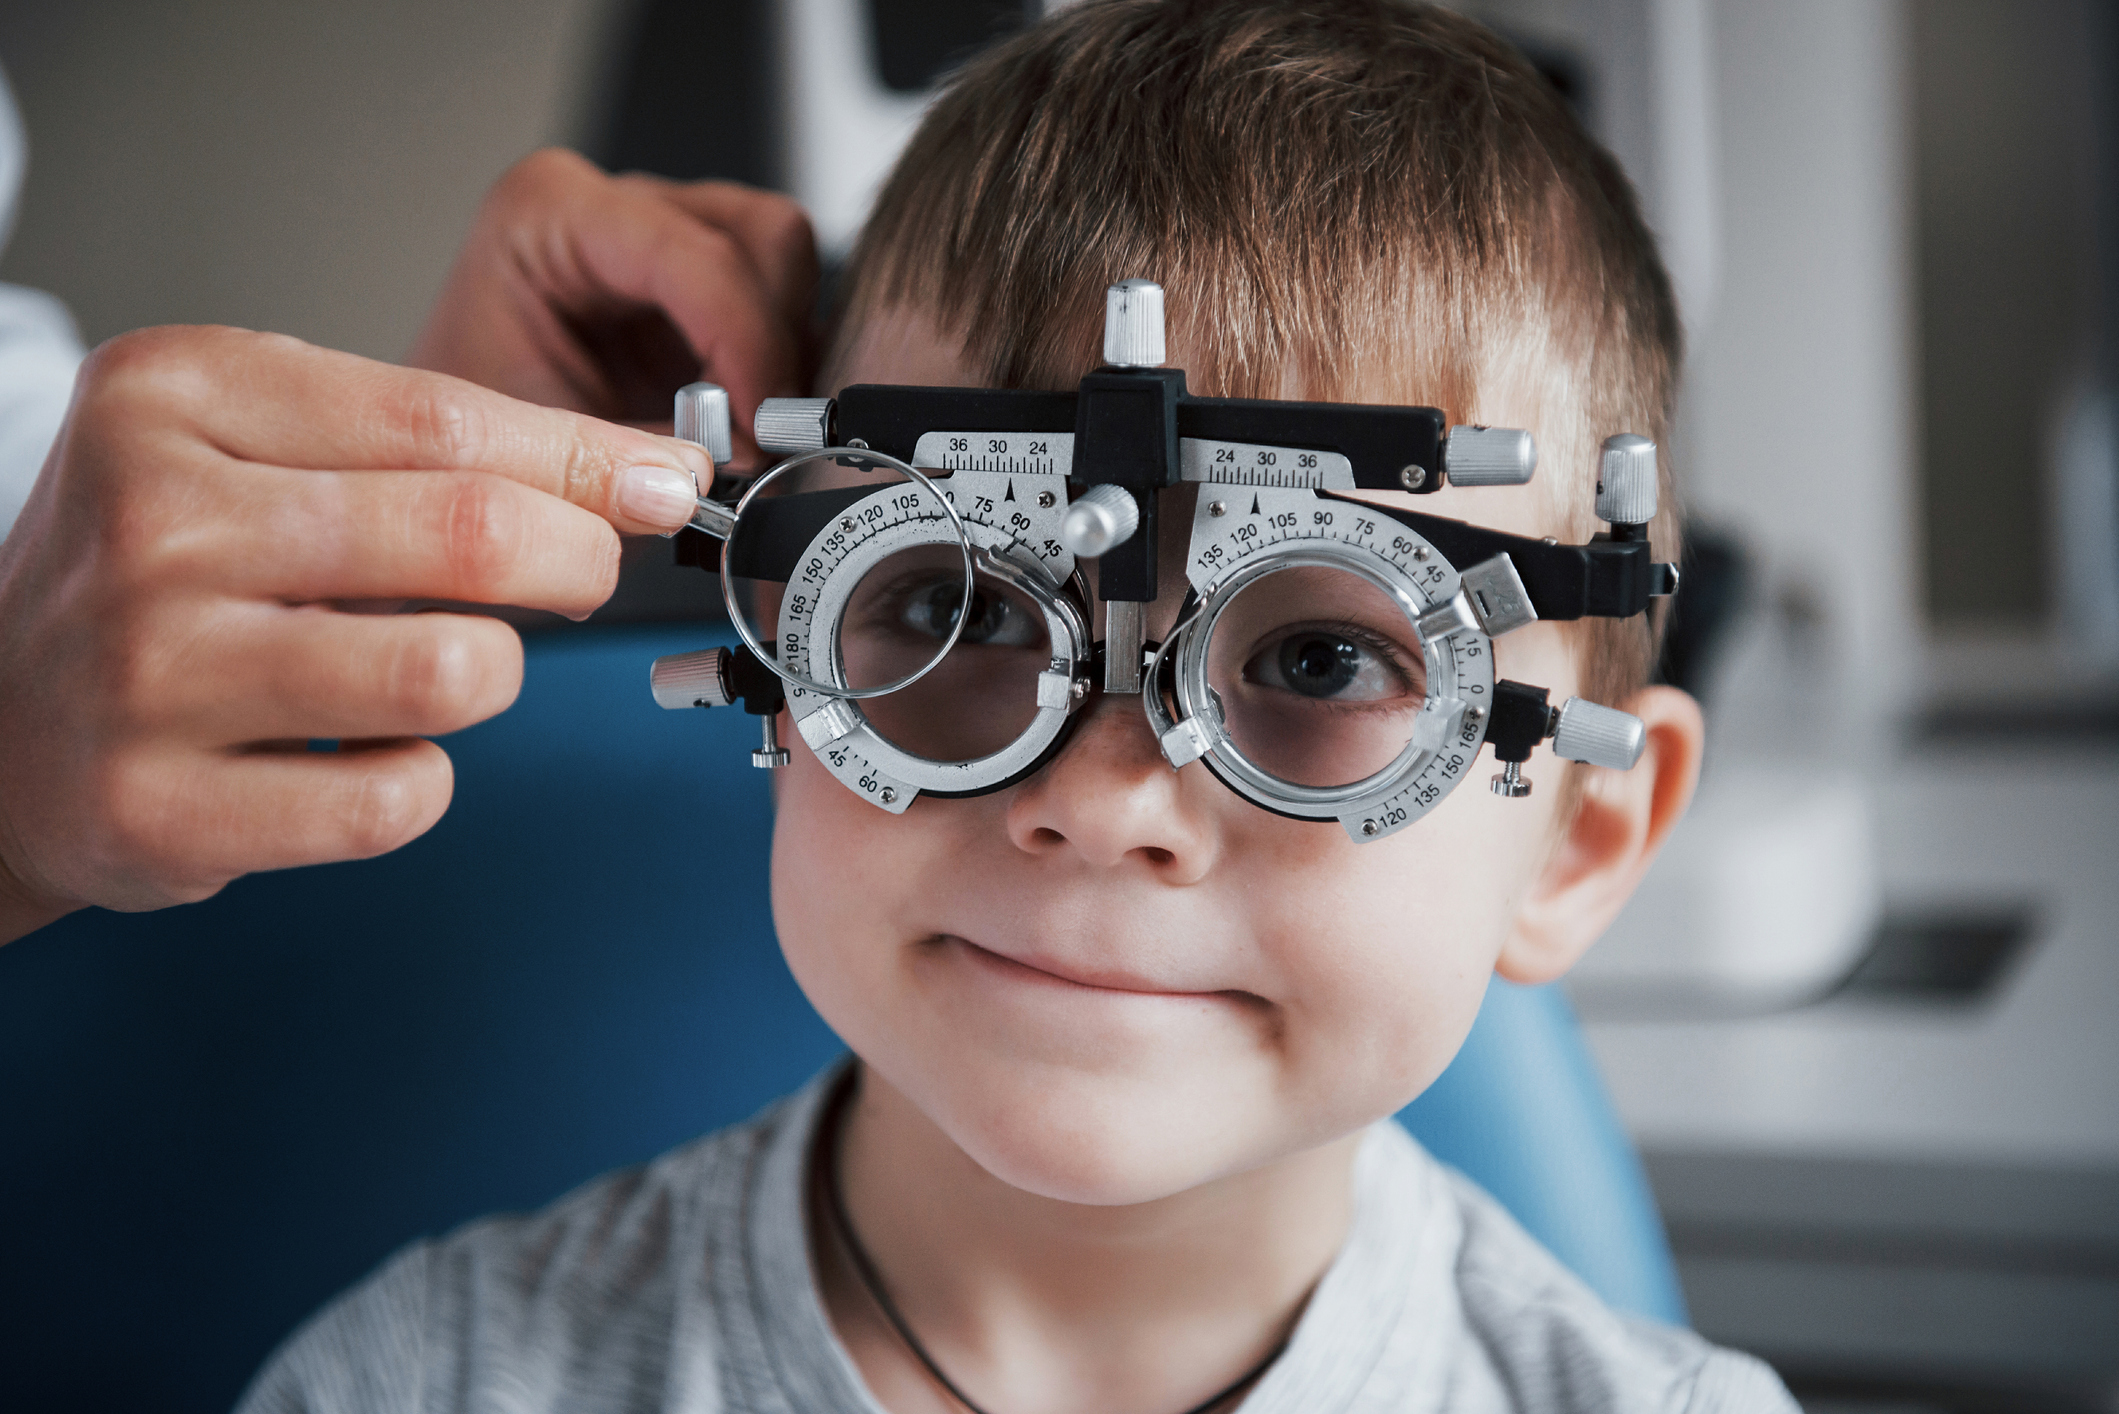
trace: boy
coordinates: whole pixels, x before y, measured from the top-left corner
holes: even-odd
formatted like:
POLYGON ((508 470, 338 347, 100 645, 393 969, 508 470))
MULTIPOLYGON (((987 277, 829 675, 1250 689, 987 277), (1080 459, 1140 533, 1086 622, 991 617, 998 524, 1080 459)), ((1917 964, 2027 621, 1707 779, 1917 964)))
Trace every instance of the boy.
MULTIPOLYGON (((376 1409, 1059 1411, 1792 1408, 1762 1365, 1607 1311, 1468 1183, 1444 1173, 1386 1119, 1442 1071, 1473 1021, 1490 972, 1532 983, 1558 977, 1616 913, 1691 794, 1702 730, 1690 699, 1646 684, 1654 642, 1641 620, 1526 627, 1500 644, 1506 673, 1628 709, 1646 723, 1648 750, 1630 774, 1533 761, 1529 801, 1462 791, 1401 836, 1356 846, 1342 830, 1262 812, 1195 767, 1171 771, 1130 699, 1101 700, 1052 762, 1008 790, 885 813, 847 792, 802 745, 779 783, 773 874, 775 920, 797 980, 857 1058, 754 1121, 583 1189, 542 1214, 490 1221, 408 1250, 294 1336, 250 1390, 245 1411, 376 1409)), ((885 190, 855 258, 825 387, 861 382, 1066 387, 1095 362, 1104 286, 1143 273, 1168 288, 1171 362, 1204 394, 1438 405, 1452 420, 1533 428, 1546 470, 1520 490, 1444 491, 1430 509, 1522 534, 1585 537, 1595 446, 1611 432, 1665 433, 1679 338, 1668 286, 1624 182, 1535 75, 1491 35, 1442 11, 1379 0, 1215 6, 1091 0, 976 61, 937 102, 885 190)), ((1183 587, 1172 569, 1147 631, 1168 634, 1183 587)), ((1675 548, 1667 510, 1652 539, 1675 548)))

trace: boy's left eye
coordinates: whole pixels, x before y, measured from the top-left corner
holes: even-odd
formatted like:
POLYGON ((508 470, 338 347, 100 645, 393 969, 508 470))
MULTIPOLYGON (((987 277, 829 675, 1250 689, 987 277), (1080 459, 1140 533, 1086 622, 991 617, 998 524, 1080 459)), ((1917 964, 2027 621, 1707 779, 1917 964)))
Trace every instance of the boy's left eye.
POLYGON ((1260 647, 1243 666, 1243 679, 1265 687, 1281 689, 1314 700, 1344 703, 1375 702, 1422 695, 1420 684, 1388 646, 1366 642, 1368 635, 1325 627, 1292 627, 1260 647))
MULTIPOLYGON (((976 585, 970 612, 958 643, 1000 647, 1032 647, 1043 641, 1043 625, 1011 598, 976 585)), ((907 596, 898 619, 902 626, 939 640, 946 638, 955 622, 962 603, 962 581, 945 579, 923 586, 907 596)))

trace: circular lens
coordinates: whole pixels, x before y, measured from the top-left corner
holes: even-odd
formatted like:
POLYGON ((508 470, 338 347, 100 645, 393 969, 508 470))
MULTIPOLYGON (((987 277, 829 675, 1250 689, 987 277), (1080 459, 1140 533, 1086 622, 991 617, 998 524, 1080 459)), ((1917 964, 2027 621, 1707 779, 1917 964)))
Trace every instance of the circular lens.
POLYGON ((956 644, 935 668, 897 692, 864 701, 863 714, 879 737, 911 755, 935 762, 973 761, 999 752, 1027 731, 1036 717, 1038 678, 1053 658, 1046 617, 1033 598, 984 569, 976 575, 968 610, 964 601, 961 560, 954 545, 924 544, 893 553, 874 565, 854 589, 839 620, 835 650, 846 685, 857 690, 897 680, 928 662, 962 623, 956 644))
POLYGON ((1328 567, 1298 566, 1263 574, 1246 582, 1214 615, 1206 651, 1206 679, 1230 744, 1261 771, 1296 785, 1323 789, 1355 784, 1388 768, 1407 748, 1426 695, 1426 658, 1413 624, 1393 597, 1359 574, 1328 567))
POLYGON ((900 543, 939 544, 954 564, 955 597, 961 598, 970 576, 973 550, 967 529, 939 484, 901 461, 867 450, 831 448, 790 459, 762 476, 737 503, 735 526, 720 554, 723 598, 744 641, 792 687, 830 697, 862 699, 895 692, 936 667, 963 631, 952 617, 921 659, 904 664, 901 672, 865 685, 828 680, 823 663, 814 660, 810 629, 835 577, 849 565, 874 565, 900 543))

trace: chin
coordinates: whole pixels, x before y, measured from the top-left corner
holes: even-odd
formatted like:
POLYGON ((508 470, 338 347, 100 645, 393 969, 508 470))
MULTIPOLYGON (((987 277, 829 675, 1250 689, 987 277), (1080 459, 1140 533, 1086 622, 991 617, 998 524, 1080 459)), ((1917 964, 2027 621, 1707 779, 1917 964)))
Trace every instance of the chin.
POLYGON ((1302 1143, 1289 1141, 1275 1115, 1256 1098, 1270 1089, 1243 1084, 1248 1077, 1125 1076, 995 1068, 968 1066, 948 1076, 899 1086, 958 1148, 992 1176, 1018 1189, 1057 1201, 1097 1206, 1122 1206, 1153 1202, 1269 1161, 1302 1143))

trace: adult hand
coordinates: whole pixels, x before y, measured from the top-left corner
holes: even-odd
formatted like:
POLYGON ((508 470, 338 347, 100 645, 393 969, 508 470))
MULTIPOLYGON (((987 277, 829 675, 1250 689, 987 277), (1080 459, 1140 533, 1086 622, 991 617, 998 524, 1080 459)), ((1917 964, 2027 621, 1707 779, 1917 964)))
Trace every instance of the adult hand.
POLYGON ((818 268, 811 228, 800 208, 785 197, 726 182, 680 184, 642 175, 608 176, 578 154, 555 149, 533 154, 506 173, 490 192, 410 360, 416 366, 453 374, 523 399, 614 420, 667 425, 674 389, 702 376, 730 390, 739 464, 756 462, 748 429, 762 397, 806 393, 818 268))
POLYGON ((244 872, 377 855, 417 837, 440 816, 452 792, 450 761, 427 737, 460 729, 506 708, 519 688, 523 657, 515 630, 486 615, 350 613, 356 602, 415 598, 526 606, 583 617, 613 590, 621 531, 671 529, 688 517, 692 484, 711 472, 703 452, 668 438, 506 398, 455 378, 380 364, 274 336, 220 328, 164 328, 123 336, 97 349, 82 370, 70 415, 20 521, 0 548, 0 943, 86 903, 133 911, 207 897, 244 872), (309 752, 312 738, 342 739, 338 753, 309 752))

